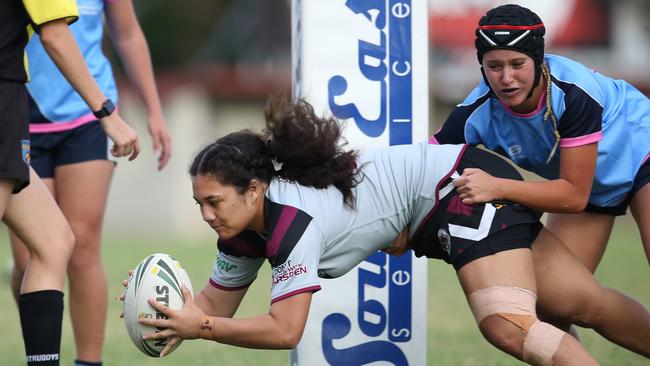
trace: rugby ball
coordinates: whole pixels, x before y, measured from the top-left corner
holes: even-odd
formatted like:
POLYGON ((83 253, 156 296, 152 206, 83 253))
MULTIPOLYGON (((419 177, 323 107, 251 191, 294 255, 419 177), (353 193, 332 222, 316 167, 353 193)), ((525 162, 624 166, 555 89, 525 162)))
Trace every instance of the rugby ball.
POLYGON ((155 253, 146 257, 135 267, 134 271, 128 280, 124 298, 124 320, 127 331, 131 339, 137 348, 148 356, 159 357, 161 352, 167 344, 167 339, 149 340, 143 340, 143 335, 162 330, 155 327, 140 324, 137 319, 144 318, 163 319, 167 317, 149 305, 148 300, 153 299, 173 309, 181 309, 184 303, 184 299, 181 290, 181 284, 185 285, 192 295, 193 291, 189 277, 178 261, 169 255, 161 253, 155 253))

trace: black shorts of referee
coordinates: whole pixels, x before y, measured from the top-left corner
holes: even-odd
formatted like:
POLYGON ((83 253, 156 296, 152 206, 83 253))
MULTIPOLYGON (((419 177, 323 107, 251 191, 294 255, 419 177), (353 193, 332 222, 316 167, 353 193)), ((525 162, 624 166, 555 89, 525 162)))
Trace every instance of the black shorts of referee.
POLYGON ((14 180, 13 194, 18 193, 29 184, 29 171, 30 149, 28 111, 28 96, 26 88, 24 84, 19 82, 14 82, 0 79, 0 179, 14 180))

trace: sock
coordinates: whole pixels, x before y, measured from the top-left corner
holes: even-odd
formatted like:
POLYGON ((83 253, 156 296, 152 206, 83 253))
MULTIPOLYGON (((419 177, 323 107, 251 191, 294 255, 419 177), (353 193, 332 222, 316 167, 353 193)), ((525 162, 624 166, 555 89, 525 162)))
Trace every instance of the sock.
POLYGON ((77 359, 75 362, 74 366, 102 366, 102 362, 90 362, 77 359))
POLYGON ((18 303, 20 318, 26 354, 27 366, 58 366, 59 364, 63 309, 63 292, 55 290, 42 290, 19 295, 18 303))

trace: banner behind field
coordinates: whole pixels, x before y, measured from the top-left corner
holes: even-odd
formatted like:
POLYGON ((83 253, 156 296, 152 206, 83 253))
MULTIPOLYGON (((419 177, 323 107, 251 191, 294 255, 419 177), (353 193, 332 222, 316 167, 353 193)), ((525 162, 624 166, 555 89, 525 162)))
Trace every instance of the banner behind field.
MULTIPOLYGON (((428 135, 428 101, 427 0, 293 0, 293 92, 295 97, 303 97, 313 104, 317 113, 330 114, 346 122, 344 134, 351 148, 360 149, 423 141, 428 135)), ((425 260, 416 259, 410 253, 394 258, 379 251, 341 278, 321 281, 323 289, 314 296, 306 329, 299 346, 292 353, 292 365, 308 366, 329 365, 426 365, 426 305, 427 269, 425 260)))

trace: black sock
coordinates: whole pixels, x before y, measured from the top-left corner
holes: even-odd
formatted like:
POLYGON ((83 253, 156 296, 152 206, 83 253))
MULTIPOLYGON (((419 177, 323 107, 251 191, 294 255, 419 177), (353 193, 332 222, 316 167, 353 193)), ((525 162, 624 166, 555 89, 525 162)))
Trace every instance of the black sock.
POLYGON ((84 361, 77 359, 75 362, 74 366, 102 366, 102 362, 92 362, 84 361))
POLYGON ((55 290, 43 290, 19 295, 18 303, 23 336, 25 346, 27 366, 59 366, 63 308, 63 292, 55 290))

